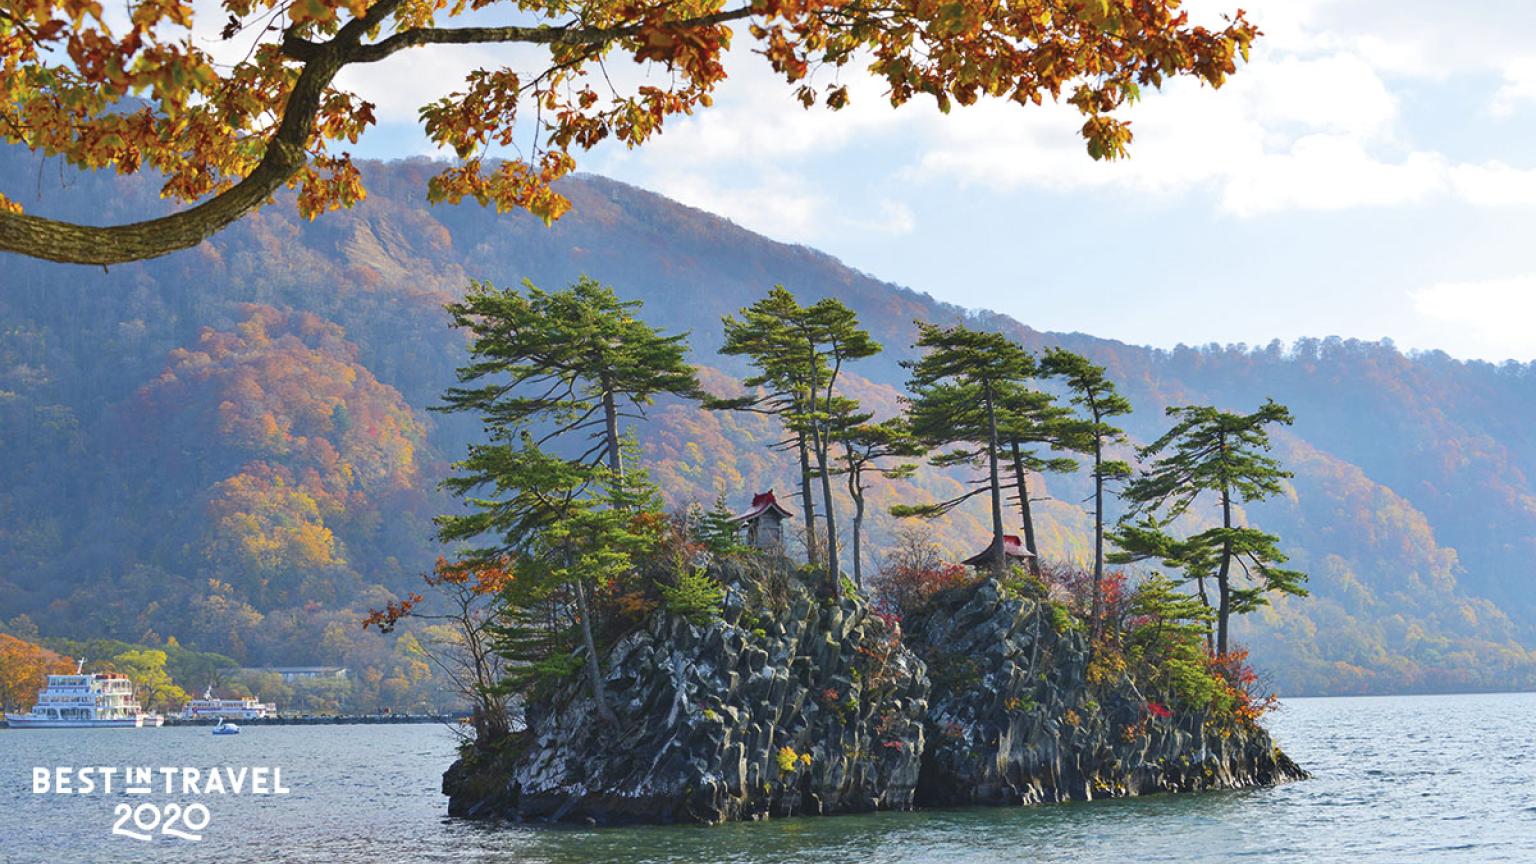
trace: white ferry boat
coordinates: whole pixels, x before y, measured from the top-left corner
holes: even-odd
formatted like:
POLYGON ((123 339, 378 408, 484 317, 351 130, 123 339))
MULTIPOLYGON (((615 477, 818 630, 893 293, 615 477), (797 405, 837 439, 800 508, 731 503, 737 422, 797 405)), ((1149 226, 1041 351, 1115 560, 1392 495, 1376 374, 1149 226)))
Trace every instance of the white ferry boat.
POLYGON ((179 715, 182 720, 228 717, 247 720, 264 718, 276 715, 276 706, 272 703, 263 703, 254 698, 232 699, 215 699, 210 686, 202 698, 187 701, 179 715))
POLYGON ((48 675, 46 689, 39 691, 38 701, 28 714, 4 714, 9 727, 15 729, 38 728, 122 728, 159 727, 165 720, 158 714, 145 713, 134 699, 132 684, 126 675, 115 673, 83 673, 84 660, 80 659, 76 674, 48 675))

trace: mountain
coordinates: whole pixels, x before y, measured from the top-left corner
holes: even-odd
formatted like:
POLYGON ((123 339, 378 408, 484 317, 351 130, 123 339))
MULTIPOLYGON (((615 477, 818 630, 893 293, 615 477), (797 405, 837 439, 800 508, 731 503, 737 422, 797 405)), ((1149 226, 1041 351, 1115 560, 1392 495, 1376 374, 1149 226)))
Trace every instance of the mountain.
MULTIPOLYGON (((1298 422, 1278 436, 1277 453, 1297 473, 1286 494, 1245 514, 1281 537, 1314 592, 1247 620, 1238 633, 1282 690, 1294 694, 1536 687, 1536 596, 1529 590, 1536 550, 1536 366, 1494 365, 1334 338, 1260 347, 1209 345, 1164 351, 1072 333, 1044 333, 1003 315, 965 310, 860 273, 813 249, 768 241, 725 220, 613 181, 585 175, 564 183, 575 210, 551 228, 525 215, 425 204, 426 161, 366 165, 369 199, 356 209, 304 222, 287 197, 191 251, 106 271, 0 258, 0 622, 25 614, 47 635, 178 641, 254 663, 326 662, 375 651, 356 630, 361 611, 407 589, 441 551, 431 542, 431 516, 451 507, 436 485, 478 430, 470 419, 428 413, 464 355, 464 335, 450 329, 441 307, 474 279, 557 288, 586 273, 645 303, 642 316, 669 331, 687 330, 706 385, 727 392, 744 369, 718 354, 721 319, 781 283, 807 300, 836 295, 854 308, 887 351, 854 367, 849 390, 880 414, 895 413, 918 319, 1001 329, 1034 350, 1060 344, 1105 364, 1137 409, 1126 424, 1135 441, 1148 442, 1165 428, 1164 407, 1197 402, 1250 410, 1268 396, 1291 406, 1298 422)), ((672 505, 793 487, 790 461, 770 449, 778 431, 766 419, 661 403, 637 432, 672 505)), ((0 185, 35 213, 86 221, 122 221, 162 211, 149 178, 70 173, 19 150, 0 151, 0 185)), ((1041 536, 1047 556, 1081 557, 1085 548, 1084 477, 1049 477, 1041 536)), ((904 527, 883 514, 890 503, 925 499, 956 488, 957 476, 928 471, 873 491, 873 553, 904 527)), ((986 532, 978 510, 963 510, 934 526, 936 539, 957 557, 976 551, 986 532)))

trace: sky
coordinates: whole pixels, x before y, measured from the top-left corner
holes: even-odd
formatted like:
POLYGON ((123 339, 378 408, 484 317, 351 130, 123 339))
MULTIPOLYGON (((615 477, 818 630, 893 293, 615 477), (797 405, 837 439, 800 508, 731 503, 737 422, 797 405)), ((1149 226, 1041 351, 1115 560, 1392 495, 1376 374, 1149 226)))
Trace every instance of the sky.
MULTIPOLYGON (((964 306, 1001 310, 1038 329, 1080 331, 1142 344, 1264 343, 1310 336, 1389 338, 1404 349, 1439 349, 1461 358, 1536 361, 1536 42, 1536 2, 1515 0, 1248 0, 1248 16, 1264 30, 1251 61, 1220 91, 1182 80, 1149 94, 1127 114, 1137 135, 1129 161, 1102 164, 1087 157, 1073 108, 985 103, 942 115, 926 103, 891 109, 878 84, 856 72, 842 74, 855 99, 844 111, 804 110, 741 36, 713 108, 670 124, 662 136, 634 151, 606 145, 580 159, 580 169, 623 180, 713 212, 769 237, 819 248, 867 273, 964 306)), ((506 63, 505 49, 441 47, 403 53, 382 64, 344 74, 342 82, 377 104, 382 126, 357 151, 371 158, 432 153, 414 120, 418 106, 451 90, 473 65, 506 63)), ((1195 19, 1215 24, 1234 0, 1190 2, 1195 19)))

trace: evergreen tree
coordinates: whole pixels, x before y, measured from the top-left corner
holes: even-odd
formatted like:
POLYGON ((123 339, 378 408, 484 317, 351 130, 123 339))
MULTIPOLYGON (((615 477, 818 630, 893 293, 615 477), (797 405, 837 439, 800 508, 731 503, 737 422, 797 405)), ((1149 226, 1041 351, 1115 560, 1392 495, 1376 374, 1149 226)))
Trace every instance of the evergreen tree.
POLYGON ((1142 458, 1154 460, 1144 474, 1129 485, 1125 497, 1134 505, 1130 517, 1138 519, 1117 531, 1113 540, 1124 550, 1116 559, 1128 561, 1155 558, 1183 569, 1209 607, 1206 580, 1213 580, 1217 589, 1215 650, 1222 655, 1228 651, 1230 616, 1251 612, 1268 604, 1270 592, 1304 596, 1305 573, 1277 566, 1286 562, 1277 537, 1252 527, 1236 525, 1234 505, 1266 499, 1283 491, 1283 480, 1291 476, 1272 455, 1268 427, 1273 424, 1289 425, 1294 421, 1288 409, 1270 399, 1255 412, 1243 415, 1204 406, 1169 407, 1167 414, 1177 420, 1173 428, 1141 451, 1142 458), (1179 541, 1167 532, 1167 526, 1208 494, 1216 496, 1221 524, 1179 541), (1244 577, 1240 582, 1234 568, 1244 577))
POLYGON ((716 402, 718 407, 753 408, 780 415, 801 457, 802 504, 806 509, 807 543, 812 564, 816 563, 816 534, 814 530, 811 485, 813 479, 820 482, 828 572, 834 595, 840 591, 836 509, 831 478, 834 471, 831 452, 834 428, 851 425, 859 409, 856 401, 838 395, 837 384, 845 363, 878 354, 883 348, 860 327, 854 311, 831 297, 804 308, 783 286, 776 286, 767 298, 742 311, 742 320, 726 317, 724 354, 747 356, 759 372, 743 382, 749 387, 765 387, 765 397, 716 402))
POLYGON ((892 508, 893 515, 937 518, 973 497, 989 494, 993 537, 989 548, 994 576, 1002 577, 1006 568, 1004 541, 1002 455, 1003 433, 1007 419, 1005 400, 1028 380, 1033 368, 1031 358, 1023 348, 1001 334, 971 330, 959 325, 946 327, 920 322, 917 346, 926 350, 921 360, 906 363, 910 371, 908 410, 908 424, 914 438, 930 449, 951 448, 929 459, 937 467, 967 465, 985 472, 972 489, 948 500, 927 505, 904 505, 892 508))
POLYGON ((1137 587, 1130 600, 1128 611, 1129 619, 1138 623, 1125 637, 1126 659, 1135 667, 1146 670, 1145 684, 1150 691, 1173 694, 1190 707, 1203 707, 1218 695, 1216 683, 1209 671, 1208 656, 1202 646, 1202 638, 1208 631, 1213 615, 1210 609, 1197 598, 1181 592, 1173 581, 1155 572, 1137 587))
POLYGON ((658 503, 644 471, 625 471, 624 454, 635 450, 634 440, 619 429, 619 417, 633 417, 659 393, 694 396, 697 386, 682 337, 662 335, 632 316, 637 303, 621 301, 608 289, 584 277, 564 292, 546 293, 527 283, 523 292, 476 283, 464 301, 448 306, 455 325, 471 331, 471 363, 459 370, 460 387, 450 388, 438 410, 477 413, 488 439, 472 446, 444 486, 471 505, 469 513, 439 517, 440 540, 478 544, 462 558, 469 565, 499 566, 512 561, 517 593, 508 592, 502 644, 515 664, 541 672, 560 665, 559 634, 572 625, 580 638, 586 674, 599 716, 611 725, 617 722, 604 692, 595 636, 595 594, 634 569, 634 559, 655 542, 659 530, 658 503))
POLYGON ((749 390, 761 389, 763 393, 739 398, 706 400, 706 405, 714 409, 751 411, 779 417, 789 437, 776 445, 782 449, 793 449, 798 456, 800 496, 808 562, 815 566, 818 562, 819 545, 816 540, 815 507, 812 489, 811 449, 808 424, 801 419, 809 415, 813 379, 825 373, 821 363, 807 361, 803 353, 792 353, 785 322, 803 316, 804 310, 792 294, 781 286, 775 286, 766 297, 741 310, 741 318, 727 315, 723 320, 725 337, 720 353, 729 356, 746 356, 758 372, 742 380, 749 390))
POLYGON ((924 449, 912 436, 904 421, 896 419, 874 424, 865 422, 868 418, 865 414, 855 425, 835 431, 835 436, 843 446, 844 467, 840 470, 845 476, 848 491, 854 506, 852 525, 852 558, 855 584, 862 589, 862 537, 866 506, 867 478, 871 475, 882 475, 888 478, 909 477, 918 466, 910 463, 886 464, 885 460, 895 457, 915 458, 922 455, 924 449))
MULTIPOLYGON (((1070 409, 1058 404, 1051 394, 1026 387, 1006 388, 1001 402, 1003 419, 999 433, 1008 450, 1015 489, 1014 494, 1022 522, 1025 548, 1031 553, 1030 570, 1037 575, 1040 571, 1039 550, 1036 536, 1028 477, 1030 473, 1069 473, 1077 471, 1078 463, 1070 457, 1041 453, 1039 447, 1054 448, 1070 447, 1080 436, 1082 424, 1075 421, 1070 409)), ((1036 368, 1031 360, 1030 369, 1036 368)))
POLYGON ((479 386, 451 388, 445 396, 446 411, 475 411, 502 425, 522 427, 539 422, 538 445, 558 439, 565 444, 584 431, 596 443, 580 455, 580 460, 603 459, 614 474, 623 474, 621 419, 641 419, 644 408, 662 393, 697 399, 700 395, 694 368, 686 361, 686 334, 667 336, 634 316, 640 301, 622 301, 611 289, 583 276, 565 290, 546 293, 525 280, 523 290, 501 290, 488 283, 474 282, 464 300, 447 305, 455 327, 468 329, 475 335, 470 349, 474 362, 459 371, 459 382, 479 386))
POLYGON ((1105 448, 1126 441, 1124 431, 1108 422, 1112 418, 1132 413, 1129 401, 1119 394, 1103 367, 1094 364, 1082 356, 1060 348, 1053 348, 1046 352, 1041 368, 1046 374, 1063 379, 1071 395, 1071 401, 1086 415, 1076 427, 1061 430, 1063 445, 1069 449, 1091 454, 1094 510, 1094 549, 1092 623, 1096 629, 1102 612, 1102 588, 1105 559, 1105 491, 1108 483, 1125 479, 1131 475, 1131 465, 1121 460, 1106 459, 1105 448))
POLYGON ((741 552, 746 548, 741 541, 742 528, 729 508, 724 494, 717 497, 711 510, 704 512, 699 518, 696 536, 715 556, 725 556, 741 552))

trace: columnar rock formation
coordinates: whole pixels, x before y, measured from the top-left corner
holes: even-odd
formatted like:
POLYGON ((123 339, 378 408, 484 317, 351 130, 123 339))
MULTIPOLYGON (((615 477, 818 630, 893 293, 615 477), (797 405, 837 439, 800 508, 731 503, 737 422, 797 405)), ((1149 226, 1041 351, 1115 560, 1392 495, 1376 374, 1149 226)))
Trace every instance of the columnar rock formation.
POLYGON ((781 568, 732 565, 719 573, 729 586, 722 620, 700 626, 662 611, 613 646, 605 661, 609 699, 620 721, 615 729, 603 725, 579 680, 527 711, 527 732, 472 748, 443 778, 452 816, 522 820, 699 823, 961 804, 1006 804, 1265 785, 1306 776, 1256 728, 1211 731, 1201 716, 1147 717, 1146 702, 1129 681, 1089 685, 1087 646, 1081 634, 1061 631, 1033 600, 1011 596, 992 581, 942 598, 900 638, 895 626, 857 598, 819 598, 781 568))
POLYGON ((919 805, 1019 804, 1269 785, 1306 776, 1257 727, 1209 724, 1204 713, 1183 712, 1162 718, 1149 710, 1148 701, 1123 671, 1093 682, 1088 638, 1079 629, 1059 629, 1044 602, 1015 596, 992 581, 939 596, 925 615, 908 623, 907 644, 926 660, 933 689, 927 718, 928 734, 917 798, 919 805))

